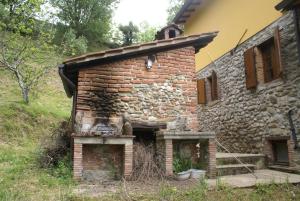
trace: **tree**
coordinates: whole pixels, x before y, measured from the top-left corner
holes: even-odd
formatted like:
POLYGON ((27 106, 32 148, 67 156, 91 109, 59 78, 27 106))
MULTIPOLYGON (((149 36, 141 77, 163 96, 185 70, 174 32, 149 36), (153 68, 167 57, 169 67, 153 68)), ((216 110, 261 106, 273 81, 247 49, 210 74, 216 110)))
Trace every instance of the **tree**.
POLYGON ((0 16, 1 26, 2 30, 14 32, 19 32, 23 34, 29 34, 36 30, 34 30, 35 23, 35 19, 37 19, 37 13, 40 12, 41 5, 44 3, 44 0, 2 0, 0 3, 0 16))
POLYGON ((140 44, 141 41, 141 43, 153 41, 155 38, 156 32, 157 34, 158 29, 157 27, 153 27, 151 26, 146 22, 142 22, 139 26, 139 30, 140 30, 137 34, 137 40, 140 44))
POLYGON ((49 26, 49 24, 39 20, 37 20, 40 15, 40 7, 43 2, 38 0, 13 0, 11 1, 1 2, 2 13, 1 14, 0 39, 0 68, 9 71, 17 81, 22 93, 22 96, 25 103, 29 103, 29 93, 38 82, 48 71, 52 67, 56 66, 56 58, 54 54, 54 48, 51 43, 53 32, 49 26))
POLYGON ((167 19, 168 23, 171 23, 174 18, 180 9, 183 5, 185 1, 186 0, 169 0, 169 5, 170 3, 168 10, 167 9, 168 14, 168 18, 167 19))
POLYGON ((133 44, 135 42, 137 42, 137 34, 139 31, 138 27, 131 22, 130 21, 128 25, 121 25, 120 24, 119 29, 122 33, 123 37, 123 42, 122 46, 127 46, 133 44))
POLYGON ((84 36, 88 41, 90 46, 96 43, 100 44, 106 41, 106 35, 110 28, 110 23, 112 16, 112 11, 118 0, 51 0, 53 6, 57 8, 58 12, 57 16, 62 23, 75 31, 77 37, 84 36))
POLYGON ((87 49, 87 41, 85 37, 83 36, 76 38, 76 35, 74 30, 70 29, 64 35, 62 45, 62 51, 64 55, 71 56, 77 55, 81 54, 86 53, 87 49))

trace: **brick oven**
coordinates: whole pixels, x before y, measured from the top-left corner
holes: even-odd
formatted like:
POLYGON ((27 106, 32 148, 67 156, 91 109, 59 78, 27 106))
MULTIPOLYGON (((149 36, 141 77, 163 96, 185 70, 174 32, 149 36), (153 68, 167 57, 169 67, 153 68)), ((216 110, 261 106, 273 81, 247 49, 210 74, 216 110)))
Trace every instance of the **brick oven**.
POLYGON ((197 85, 194 58, 195 53, 212 41, 217 33, 207 33, 205 34, 183 37, 169 38, 142 44, 83 55, 66 60, 58 69, 67 95, 73 98, 72 120, 73 124, 73 162, 74 178, 79 179, 83 178, 87 179, 96 178, 102 179, 110 175, 114 177, 126 177, 131 175, 133 162, 133 144, 140 140, 156 142, 156 148, 162 152, 164 157, 161 165, 167 175, 172 175, 173 145, 174 140, 186 140, 207 141, 209 156, 209 176, 215 176, 215 155, 214 132, 208 132, 204 133, 198 132, 197 111, 197 85))

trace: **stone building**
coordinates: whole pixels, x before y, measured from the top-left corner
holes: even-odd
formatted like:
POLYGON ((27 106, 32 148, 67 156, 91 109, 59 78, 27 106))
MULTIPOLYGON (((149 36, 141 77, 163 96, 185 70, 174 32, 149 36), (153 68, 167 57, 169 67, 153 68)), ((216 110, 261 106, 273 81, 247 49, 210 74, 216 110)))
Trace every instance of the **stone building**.
POLYGON ((217 33, 209 33, 192 36, 169 38, 148 43, 88 54, 66 60, 58 69, 68 96, 73 98, 73 107, 72 112, 74 133, 73 134, 73 163, 74 177, 78 179, 91 177, 104 179, 111 174, 115 176, 130 176, 132 172, 133 160, 133 144, 140 141, 153 142, 156 146, 156 151, 160 151, 163 156, 161 166, 167 175, 173 175, 173 144, 189 140, 197 143, 200 141, 206 143, 208 158, 208 170, 211 177, 215 176, 215 160, 216 148, 213 140, 214 132, 198 132, 196 80, 195 65, 195 53, 212 41, 217 33))
POLYGON ((190 159, 195 164, 207 169, 210 177, 218 175, 244 173, 266 167, 275 169, 300 172, 299 134, 300 130, 300 35, 299 0, 285 0, 275 7, 279 10, 284 10, 283 15, 273 8, 279 0, 265 1, 255 0, 243 11, 234 8, 245 8, 246 1, 227 1, 224 7, 224 1, 211 1, 187 0, 173 21, 184 25, 185 33, 175 23, 163 28, 156 36, 157 41, 78 56, 67 60, 60 66, 59 70, 67 95, 73 98, 72 120, 73 124, 73 165, 75 178, 92 178, 105 179, 111 176, 118 177, 132 175, 134 160, 134 145, 138 143, 154 143, 156 155, 162 154, 160 166, 167 176, 173 174, 173 162, 178 153, 190 159), (212 27, 220 30, 220 35, 211 43, 217 33, 198 34, 198 29, 210 31, 212 27), (256 11, 254 18, 243 20, 237 19, 234 15, 245 16, 256 11), (188 36, 178 36, 186 33, 196 34, 188 36), (196 64, 199 70, 195 72, 196 64))
POLYGON ((219 24, 225 31, 220 30, 220 38, 227 36, 229 41, 219 40, 200 53, 199 58, 207 56, 208 65, 196 66, 201 69, 197 72, 198 85, 198 119, 200 131, 215 130, 216 138, 221 145, 220 149, 224 148, 233 153, 249 153, 262 154, 267 157, 267 167, 281 170, 300 171, 300 153, 299 148, 300 118, 300 88, 299 39, 299 1, 291 0, 285 0, 275 7, 284 10, 283 15, 274 9, 276 1, 269 1, 263 4, 254 1, 247 7, 248 11, 242 9, 235 12, 246 12, 242 16, 255 11, 250 8, 256 8, 253 18, 246 19, 241 26, 231 26, 240 23, 240 19, 233 18, 231 15, 223 16, 237 4, 230 1, 217 16, 208 15, 222 2, 213 2, 201 5, 198 1, 198 5, 192 4, 193 1, 188 1, 173 21, 184 23, 189 34, 197 29, 198 25, 202 22, 204 30, 207 21, 219 24), (241 29, 247 30, 239 37, 231 38, 241 29), (224 20, 229 20, 231 25, 221 24, 224 20), (215 54, 214 49, 224 51, 215 54), (261 18, 261 21, 253 21, 254 18, 261 18), (214 60, 209 53, 217 56, 214 60), (190 6, 194 11, 187 12, 190 6), (293 123, 295 132, 291 132, 292 127, 293 123), (219 22, 218 17, 224 19, 219 22), (261 12, 261 6, 265 11, 261 12), (230 43, 231 39, 236 42, 230 43), (269 18, 265 17, 269 14, 269 18))

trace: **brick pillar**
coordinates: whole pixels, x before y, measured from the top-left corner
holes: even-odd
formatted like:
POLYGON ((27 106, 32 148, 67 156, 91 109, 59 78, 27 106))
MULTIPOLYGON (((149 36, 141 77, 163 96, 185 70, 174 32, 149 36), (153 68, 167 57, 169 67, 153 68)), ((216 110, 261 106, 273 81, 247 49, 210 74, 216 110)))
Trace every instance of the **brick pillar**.
POLYGON ((82 175, 83 168, 82 161, 82 144, 78 143, 74 143, 74 147, 73 160, 73 175, 74 179, 78 179, 77 180, 81 179, 82 175))
POLYGON ((171 139, 167 139, 166 141, 165 139, 165 170, 166 176, 172 176, 173 174, 173 144, 171 139))
POLYGON ((215 178, 216 176, 216 152, 217 152, 215 139, 209 139, 208 146, 209 155, 208 172, 208 176, 211 178, 215 178))
POLYGON ((294 157, 293 159, 294 153, 294 142, 290 139, 288 139, 287 142, 288 152, 288 156, 289 166, 295 166, 294 159, 293 161, 294 157))
POLYGON ((133 166, 133 146, 132 144, 126 145, 125 143, 124 148, 124 176, 125 178, 130 176, 132 172, 133 166))

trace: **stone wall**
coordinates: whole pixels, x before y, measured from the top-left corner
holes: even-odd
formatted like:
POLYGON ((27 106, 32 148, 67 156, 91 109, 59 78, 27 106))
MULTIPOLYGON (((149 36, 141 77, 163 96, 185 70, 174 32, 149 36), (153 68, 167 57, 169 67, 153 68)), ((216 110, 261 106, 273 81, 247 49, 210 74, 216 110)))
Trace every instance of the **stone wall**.
MULTIPOLYGON (((218 84, 219 100, 215 101, 210 101, 204 105, 198 105, 198 117, 199 127, 201 131, 208 131, 213 130, 217 133, 217 137, 222 144, 229 148, 230 152, 264 153, 264 137, 277 136, 290 136, 291 134, 289 122, 287 116, 288 110, 293 109, 293 118, 297 133, 300 134, 300 69, 298 57, 296 36, 292 12, 285 15, 263 30, 240 45, 232 55, 230 51, 197 73, 197 79, 205 78, 211 75, 212 69, 216 72, 218 79, 218 84), (282 78, 266 83, 259 82, 257 88, 253 90, 246 90, 244 58, 243 55, 246 50, 252 47, 260 44, 272 37, 276 26, 280 27, 281 50, 282 56, 283 74, 282 78)), ((294 158, 300 158, 299 151, 294 151, 294 158)), ((260 72, 258 68, 258 78, 261 78, 260 72)))
POLYGON ((190 47, 155 54, 155 62, 153 66, 150 70, 146 69, 145 61, 147 60, 147 56, 115 62, 94 67, 80 70, 78 81, 78 91, 76 109, 76 124, 77 132, 82 132, 97 131, 96 126, 104 121, 108 121, 115 126, 116 133, 120 134, 122 119, 124 115, 132 121, 159 122, 164 122, 168 125, 168 129, 176 129, 176 128, 196 130, 198 126, 196 109, 197 105, 196 82, 194 56, 194 48, 190 47))

